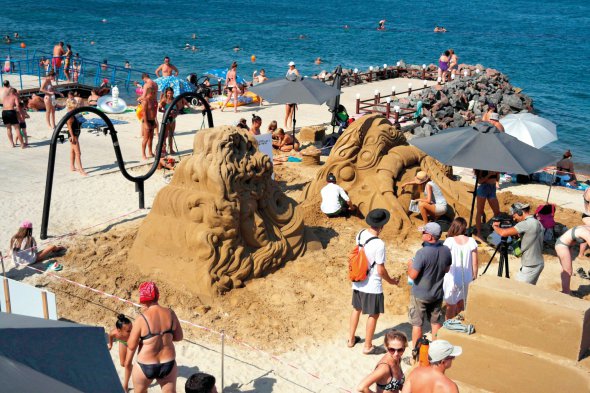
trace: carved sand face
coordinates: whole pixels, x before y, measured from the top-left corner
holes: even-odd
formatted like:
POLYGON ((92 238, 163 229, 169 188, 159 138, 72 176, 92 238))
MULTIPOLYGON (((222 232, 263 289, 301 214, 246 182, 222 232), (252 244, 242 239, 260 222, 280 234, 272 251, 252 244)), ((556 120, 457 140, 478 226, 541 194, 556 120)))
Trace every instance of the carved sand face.
MULTIPOLYGON (((184 261, 188 269, 192 269, 202 286, 190 289, 198 292, 207 292, 213 289, 223 292, 240 285, 248 279, 258 277, 277 269, 286 261, 293 259, 305 251, 303 220, 295 208, 295 202, 285 196, 272 179, 272 166, 268 157, 257 150, 257 143, 253 136, 234 127, 221 127, 197 132, 194 144, 194 155, 181 163, 175 172, 172 182, 158 193, 152 210, 142 225, 131 254, 139 264, 149 264, 150 258, 154 260, 154 265, 184 261), (153 257, 147 252, 138 252, 144 246, 160 258, 153 257), (206 282, 209 288, 201 288, 206 282)), ((170 275, 169 280, 178 280, 183 278, 170 275)))

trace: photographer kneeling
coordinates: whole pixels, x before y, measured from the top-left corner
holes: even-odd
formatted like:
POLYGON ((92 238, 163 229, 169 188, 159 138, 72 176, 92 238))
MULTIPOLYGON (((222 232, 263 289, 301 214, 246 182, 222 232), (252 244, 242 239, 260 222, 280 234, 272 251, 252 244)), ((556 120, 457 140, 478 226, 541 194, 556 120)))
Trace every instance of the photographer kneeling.
POLYGON ((542 253, 543 245, 543 235, 544 231, 541 223, 530 214, 530 207, 528 204, 516 202, 510 207, 510 214, 516 223, 513 227, 505 228, 501 228, 499 220, 493 223, 493 228, 496 233, 502 237, 517 236, 521 236, 521 267, 516 279, 519 281, 529 283, 535 285, 544 267, 544 261, 542 253))

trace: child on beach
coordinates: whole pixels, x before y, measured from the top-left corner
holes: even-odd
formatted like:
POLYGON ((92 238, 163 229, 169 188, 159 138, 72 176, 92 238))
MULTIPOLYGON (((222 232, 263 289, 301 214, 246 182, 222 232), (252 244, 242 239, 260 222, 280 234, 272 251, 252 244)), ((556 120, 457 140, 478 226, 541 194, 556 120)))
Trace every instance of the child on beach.
POLYGON ((30 118, 27 112, 27 110, 29 99, 25 97, 21 100, 21 104, 18 111, 18 119, 20 127, 20 131, 23 139, 24 146, 28 146, 28 140, 27 129, 26 118, 30 118))
MULTIPOLYGON (((13 260, 15 264, 33 264, 45 260, 52 254, 65 250, 65 248, 61 246, 51 245, 40 251, 37 250, 37 245, 36 241, 32 235, 32 223, 26 219, 21 225, 18 231, 11 239, 10 244, 13 260)), ((63 266, 56 261, 47 268, 58 272, 63 269, 63 266)))
POLYGON ((129 338, 132 328, 132 322, 123 314, 119 314, 115 326, 117 327, 111 331, 108 336, 108 349, 111 350, 114 340, 118 342, 120 365, 125 368, 125 373, 123 386, 125 392, 127 392, 132 370, 132 363, 126 366, 127 346, 127 341, 129 338))

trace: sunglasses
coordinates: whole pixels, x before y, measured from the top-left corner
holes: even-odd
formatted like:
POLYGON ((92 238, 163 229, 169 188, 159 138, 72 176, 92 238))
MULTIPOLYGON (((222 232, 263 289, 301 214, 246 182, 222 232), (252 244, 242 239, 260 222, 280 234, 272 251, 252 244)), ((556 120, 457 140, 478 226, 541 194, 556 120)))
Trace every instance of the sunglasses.
POLYGON ((404 353, 406 348, 404 347, 400 348, 387 348, 387 350, 388 352, 393 354, 394 353, 398 353, 402 354, 404 353))

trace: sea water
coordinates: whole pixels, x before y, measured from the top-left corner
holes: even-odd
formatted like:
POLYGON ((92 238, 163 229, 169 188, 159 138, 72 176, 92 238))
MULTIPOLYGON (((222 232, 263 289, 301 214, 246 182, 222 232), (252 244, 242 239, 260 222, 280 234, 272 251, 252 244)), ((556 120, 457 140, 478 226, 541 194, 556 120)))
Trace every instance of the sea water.
POLYGON ((265 68, 269 77, 284 76, 289 61, 295 61, 299 70, 305 75, 317 74, 322 70, 332 71, 339 64, 346 68, 391 65, 402 59, 411 64, 436 63, 442 50, 453 48, 462 62, 495 68, 508 75, 512 83, 533 98, 537 112, 557 124, 559 140, 547 146, 546 150, 557 156, 571 148, 577 168, 590 168, 590 149, 586 146, 590 117, 590 0, 511 0, 454 2, 438 1, 327 1, 254 0, 241 2, 221 0, 196 1, 158 0, 139 2, 107 0, 95 1, 57 1, 45 2, 22 0, 3 4, 0 16, 0 34, 20 33, 22 37, 14 46, 24 41, 30 49, 50 51, 56 42, 64 41, 83 57, 120 65, 129 60, 133 68, 153 72, 167 54, 183 75, 194 72, 200 75, 208 69, 226 67, 234 60, 239 63, 238 74, 249 80, 254 70, 265 68), (433 32, 435 25, 444 26, 449 32, 437 34, 433 32), (380 19, 387 19, 385 31, 376 31, 380 19), (196 52, 184 50, 186 43, 198 47, 196 52), (313 63, 318 56, 324 61, 320 66, 313 63))

